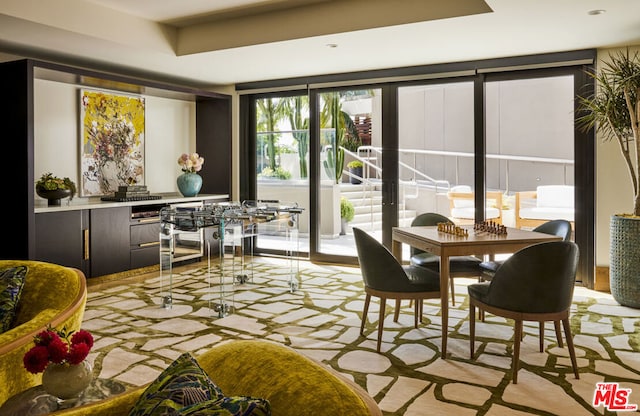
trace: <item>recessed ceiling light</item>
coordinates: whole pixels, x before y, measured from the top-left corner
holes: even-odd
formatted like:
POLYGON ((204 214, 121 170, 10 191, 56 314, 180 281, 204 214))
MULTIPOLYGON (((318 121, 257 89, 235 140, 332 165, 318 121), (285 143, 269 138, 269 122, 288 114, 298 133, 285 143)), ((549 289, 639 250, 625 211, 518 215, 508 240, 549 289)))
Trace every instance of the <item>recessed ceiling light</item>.
POLYGON ((606 10, 600 9, 594 9, 596 10, 592 10, 588 11, 588 15, 598 15, 606 13, 606 10))
POLYGON ((334 43, 333 43, 326 44, 326 47, 331 48, 337 48, 338 46, 338 45, 334 43))

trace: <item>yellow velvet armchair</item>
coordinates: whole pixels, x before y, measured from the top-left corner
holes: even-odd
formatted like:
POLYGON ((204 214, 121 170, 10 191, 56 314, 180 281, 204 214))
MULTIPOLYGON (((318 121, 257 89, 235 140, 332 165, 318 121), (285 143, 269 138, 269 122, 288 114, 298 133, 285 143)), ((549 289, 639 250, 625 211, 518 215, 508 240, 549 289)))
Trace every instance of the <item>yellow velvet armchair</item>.
POLYGON ((23 356, 33 346, 34 336, 49 325, 59 329, 64 328, 78 330, 82 322, 87 298, 86 278, 81 271, 45 262, 17 260, 0 260, 0 270, 21 265, 27 266, 28 270, 19 303, 14 327, 0 335, 0 405, 10 397, 31 387, 41 384, 42 374, 31 374, 23 366, 23 356))
MULTIPOLYGON (((321 415, 382 416, 381 411, 374 400, 359 386, 330 368, 326 367, 283 345, 261 340, 241 340, 229 342, 213 348, 195 358, 214 383, 218 385, 226 396, 246 395, 269 400, 272 414, 279 416, 314 416, 321 415)), ((147 386, 143 386, 105 400, 74 408, 54 412, 58 416, 76 416, 87 415, 98 416, 125 415, 131 410, 147 386)))

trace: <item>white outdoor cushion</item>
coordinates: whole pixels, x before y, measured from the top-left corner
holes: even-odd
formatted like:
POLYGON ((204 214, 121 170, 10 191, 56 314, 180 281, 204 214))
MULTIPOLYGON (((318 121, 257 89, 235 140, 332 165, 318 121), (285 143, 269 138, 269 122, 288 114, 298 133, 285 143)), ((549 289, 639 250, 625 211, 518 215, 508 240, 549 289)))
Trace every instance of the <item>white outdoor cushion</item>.
MULTIPOLYGON (((470 199, 453 199, 453 203, 454 209, 459 208, 474 208, 474 202, 473 198, 470 199)), ((452 187, 450 191, 454 193, 467 193, 471 194, 472 192, 471 187, 467 185, 459 185, 452 187)), ((464 218, 463 216, 458 218, 464 218)))
POLYGON ((531 208, 520 208, 519 214, 521 218, 529 219, 550 220, 562 219, 573 222, 574 220, 574 211, 572 208, 542 207, 535 207, 531 208))
MULTIPOLYGON (((546 186, 537 186, 537 208, 564 208, 574 210, 574 186, 558 185, 548 185, 546 186)), ((521 217, 525 217, 522 214, 521 217)))

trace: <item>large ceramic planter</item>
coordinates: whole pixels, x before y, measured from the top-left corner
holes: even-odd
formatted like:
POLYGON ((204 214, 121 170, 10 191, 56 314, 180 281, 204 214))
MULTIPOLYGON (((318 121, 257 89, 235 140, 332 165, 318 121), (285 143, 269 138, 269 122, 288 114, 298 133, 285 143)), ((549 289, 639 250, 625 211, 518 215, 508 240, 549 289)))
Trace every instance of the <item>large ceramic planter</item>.
POLYGON ((184 173, 177 178, 177 185, 180 192, 183 196, 188 197, 194 197, 199 193, 202 186, 202 178, 199 174, 195 173, 184 173))
POLYGON ((640 218, 618 216, 615 215, 611 217, 610 228, 610 285, 611 293, 615 300, 622 305, 640 309, 640 218))

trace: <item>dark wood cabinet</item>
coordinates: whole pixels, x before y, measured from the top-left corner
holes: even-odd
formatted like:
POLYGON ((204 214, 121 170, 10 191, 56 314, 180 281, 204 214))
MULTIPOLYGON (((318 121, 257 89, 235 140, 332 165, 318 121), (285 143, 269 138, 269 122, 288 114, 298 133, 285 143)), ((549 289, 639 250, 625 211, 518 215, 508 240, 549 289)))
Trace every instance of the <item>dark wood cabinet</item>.
MULTIPOLYGON (((0 205, 0 212, 5 220, 4 227, 6 234, 11 236, 11 241, 0 253, 1 259, 38 259, 80 268, 88 277, 126 270, 132 266, 154 264, 158 262, 149 246, 132 246, 131 237, 151 233, 151 229, 133 228, 128 207, 90 209, 74 209, 50 212, 36 212, 34 191, 35 175, 34 157, 36 145, 34 118, 36 80, 44 80, 73 85, 78 88, 103 88, 107 85, 126 93, 138 93, 150 96, 195 102, 196 114, 195 138, 197 151, 201 150, 210 168, 201 172, 205 184, 201 193, 231 194, 232 159, 231 154, 231 96, 189 87, 185 87, 85 68, 80 68, 29 59, 0 63, 0 92, 3 98, 0 102, 0 120, 5 127, 3 149, 9 156, 0 167, 2 177, 11 178, 14 190, 10 201, 0 205)), ((45 131, 48 126, 36 126, 45 131)), ((64 120, 74 123, 78 120, 64 120)))
POLYGON ((129 234, 130 212, 130 207, 123 207, 92 209, 90 212, 90 244, 91 276, 101 276, 121 272, 130 268, 130 238, 129 234))
POLYGON ((50 262, 80 269, 86 274, 89 275, 89 231, 88 210, 74 210, 35 214, 35 226, 37 230, 35 242, 35 260, 50 262))

